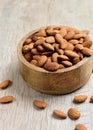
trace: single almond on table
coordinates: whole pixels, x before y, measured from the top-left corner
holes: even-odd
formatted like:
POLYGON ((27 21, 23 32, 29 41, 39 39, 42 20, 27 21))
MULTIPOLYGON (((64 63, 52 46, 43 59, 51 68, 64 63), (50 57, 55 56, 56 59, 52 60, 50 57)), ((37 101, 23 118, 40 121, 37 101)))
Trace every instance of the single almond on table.
POLYGON ((63 112, 59 110, 54 110, 53 113, 53 115, 60 118, 65 119, 67 118, 67 115, 63 112))
POLYGON ((0 98, 0 103, 2 103, 2 104, 11 102, 15 99, 14 98, 13 96, 5 96, 0 98))
POLYGON ((87 130, 87 128, 82 124, 78 124, 75 126, 75 130, 87 130))
POLYGON ((5 80, 0 83, 0 88, 3 89, 7 88, 7 87, 13 82, 9 80, 5 80))
POLYGON ((79 111, 75 108, 70 108, 68 111, 68 116, 72 119, 78 119, 80 116, 81 115, 79 111))
POLYGON ((38 100, 34 100, 33 102, 34 106, 38 107, 38 108, 42 109, 46 108, 48 104, 46 102, 38 100))
POLYGON ((93 102, 93 96, 91 96, 90 101, 92 104, 93 102))
POLYGON ((82 103, 86 101, 87 97, 86 95, 78 95, 74 97, 73 101, 76 103, 82 103))

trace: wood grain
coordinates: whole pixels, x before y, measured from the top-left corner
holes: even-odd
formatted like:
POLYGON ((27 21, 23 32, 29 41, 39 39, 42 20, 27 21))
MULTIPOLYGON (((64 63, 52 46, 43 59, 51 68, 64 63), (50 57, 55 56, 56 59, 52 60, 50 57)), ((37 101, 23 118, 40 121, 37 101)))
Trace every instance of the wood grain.
POLYGON ((72 26, 82 29, 90 29, 90 35, 93 39, 93 1, 83 0, 82 1, 76 0, 62 0, 38 0, 40 1, 32 0, 0 0, 0 81, 7 79, 13 80, 13 85, 8 88, 9 89, 4 90, 0 90, 0 97, 7 95, 13 95, 15 98, 14 102, 9 104, 3 104, 5 105, 0 104, 0 130, 53 130, 74 130, 75 124, 80 123, 85 124, 88 130, 92 130, 93 118, 92 114, 93 112, 93 104, 89 104, 89 99, 84 104, 78 105, 72 103, 72 98, 73 100, 74 95, 81 94, 86 94, 90 97, 93 93, 93 73, 85 86, 74 93, 62 96, 56 96, 46 95, 35 91, 27 86, 25 82, 22 78, 19 72, 19 69, 17 55, 17 45, 20 40, 24 35, 38 27, 54 24, 54 25, 61 24, 65 25, 72 26), (65 120, 58 120, 52 117, 52 111, 55 109, 64 110, 65 114, 70 107, 77 107, 81 112, 81 117, 79 120, 73 121, 68 118, 65 120), (49 105, 43 112, 34 108, 32 103, 34 99, 39 99, 44 101, 48 103, 49 105))

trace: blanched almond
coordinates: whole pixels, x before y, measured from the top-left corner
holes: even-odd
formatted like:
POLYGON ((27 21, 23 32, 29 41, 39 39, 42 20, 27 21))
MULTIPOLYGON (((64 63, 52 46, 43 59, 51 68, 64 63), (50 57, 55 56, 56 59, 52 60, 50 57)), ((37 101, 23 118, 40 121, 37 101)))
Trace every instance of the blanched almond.
POLYGON ((4 103, 2 104, 12 102, 14 99, 14 97, 12 96, 5 96, 0 98, 0 103, 4 103))
POLYGON ((38 108, 42 109, 46 108, 48 104, 46 102, 38 100, 34 100, 33 102, 34 106, 38 107, 38 108))
POLYGON ((7 88, 12 82, 9 80, 5 80, 0 83, 0 88, 3 89, 7 88))
POLYGON ((59 110, 54 110, 53 113, 53 115, 59 118, 66 119, 67 117, 67 115, 63 112, 59 110))

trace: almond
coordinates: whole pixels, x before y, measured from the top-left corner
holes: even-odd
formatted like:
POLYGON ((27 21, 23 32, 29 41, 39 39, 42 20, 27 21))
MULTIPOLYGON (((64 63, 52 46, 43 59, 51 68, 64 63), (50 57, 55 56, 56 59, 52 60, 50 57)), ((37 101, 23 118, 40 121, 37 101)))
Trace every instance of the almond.
POLYGON ((93 41, 89 40, 84 42, 81 44, 85 47, 90 48, 92 44, 92 42, 93 41))
POLYGON ((58 52, 57 54, 56 52, 52 54, 52 61, 54 62, 58 62, 58 57, 57 59, 58 55, 58 52))
POLYGON ((5 96, 0 98, 0 103, 4 103, 2 104, 12 102, 14 99, 14 97, 12 96, 5 96))
POLYGON ((42 45, 38 45, 37 47, 38 51, 43 52, 45 51, 44 47, 42 45))
POLYGON ((72 40, 68 41, 74 45, 78 44, 79 42, 80 41, 74 39, 72 40))
POLYGON ((55 38, 52 36, 48 36, 50 37, 46 37, 45 40, 46 42, 50 43, 54 43, 55 42, 55 38))
POLYGON ((93 50, 90 49, 86 47, 84 47, 82 51, 83 54, 87 56, 89 56, 93 55, 93 50))
POLYGON ((37 55, 41 53, 39 52, 37 52, 39 51, 35 48, 34 47, 31 51, 31 53, 37 55))
POLYGON ((45 29, 40 29, 36 34, 36 36, 38 36, 42 37, 46 36, 46 32, 45 29))
POLYGON ((69 60, 69 58, 65 55, 58 55, 58 59, 63 60, 69 60))
POLYGON ((48 35, 54 35, 60 32, 57 30, 47 29, 46 31, 48 35))
POLYGON ((59 118, 66 119, 67 117, 67 115, 63 112, 59 110, 54 110, 53 113, 53 115, 59 118))
POLYGON ((74 37, 75 33, 72 29, 71 31, 68 32, 66 36, 65 34, 65 39, 68 40, 72 39, 74 37))
POLYGON ((34 44, 35 46, 40 45, 46 40, 43 38, 41 38, 37 40, 34 44))
POLYGON ((62 61, 61 63, 66 66, 69 67, 73 65, 70 61, 62 61))
POLYGON ((68 111, 68 116, 72 119, 78 119, 80 116, 81 115, 79 111, 75 108, 70 108, 68 111))
POLYGON ((7 88, 12 82, 9 80, 5 80, 0 83, 0 88, 3 89, 7 88))
POLYGON ((79 96, 75 96, 73 100, 75 103, 82 103, 86 101, 87 97, 86 95, 77 95, 79 96))
POLYGON ((44 66, 45 69, 49 71, 54 71, 58 70, 59 66, 59 64, 55 62, 49 62, 47 61, 44 66))
POLYGON ((79 59, 82 60, 84 56, 83 55, 80 51, 79 53, 78 51, 79 59))
POLYGON ((80 51, 83 49, 83 45, 81 44, 76 44, 75 46, 75 50, 80 51))
POLYGON ((26 38, 25 45, 26 45, 30 44, 32 41, 31 37, 30 39, 29 37, 27 40, 26 38))
POLYGON ((31 52, 29 52, 24 55, 24 56, 26 60, 30 62, 32 58, 31 52))
POLYGON ((88 30, 83 30, 81 31, 88 35, 90 31, 88 30))
POLYGON ((63 38, 67 33, 67 31, 64 27, 62 28, 61 28, 60 32, 59 32, 63 38))
POLYGON ((64 38, 63 41, 60 42, 60 48, 62 49, 66 49, 68 45, 66 40, 64 38))
POLYGON ((47 60, 47 57, 44 55, 40 57, 37 64, 39 67, 43 66, 47 60))
POLYGON ((61 69, 65 68, 65 66, 61 64, 59 64, 59 69, 61 69))
POLYGON ((80 60, 80 58, 79 57, 75 57, 72 61, 73 64, 77 64, 80 60))
POLYGON ((67 45, 68 46, 64 49, 67 50, 72 50, 73 52, 74 48, 74 45, 68 42, 67 45))
POLYGON ((42 55, 51 56, 53 52, 47 51, 46 51, 42 53, 42 55))
POLYGON ((31 60, 31 62, 30 63, 37 66, 37 60, 33 60, 35 59, 31 60))
POLYGON ((77 53, 70 50, 65 50, 64 52, 66 53, 64 54, 71 58, 78 57, 79 57, 77 53))
POLYGON ((78 124, 75 126, 75 130, 87 130, 87 128, 82 124, 78 124))
POLYGON ((56 40, 58 43, 62 43, 63 41, 63 36, 62 38, 61 34, 56 34, 55 36, 56 40))
POLYGON ((79 39, 86 36, 85 33, 79 33, 74 35, 74 39, 79 39))
POLYGON ((58 54, 63 55, 64 53, 64 51, 63 50, 59 48, 59 44, 55 44, 55 46, 54 47, 58 54))
POLYGON ((91 96, 90 101, 92 104, 93 102, 93 96, 91 96))
POLYGON ((38 107, 38 108, 42 109, 46 108, 48 104, 46 102, 38 100, 34 100, 33 102, 34 106, 38 107))
POLYGON ((33 59, 35 60, 39 60, 40 56, 41 55, 33 55, 33 59))
POLYGON ((54 51, 54 48, 51 44, 47 43, 44 42, 43 45, 45 49, 52 51, 54 51))

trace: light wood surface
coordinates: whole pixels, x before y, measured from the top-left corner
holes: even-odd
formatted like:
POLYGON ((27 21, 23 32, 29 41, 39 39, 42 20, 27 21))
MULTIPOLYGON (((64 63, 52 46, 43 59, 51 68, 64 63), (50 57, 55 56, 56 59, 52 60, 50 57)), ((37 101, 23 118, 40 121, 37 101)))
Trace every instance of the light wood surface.
POLYGON ((42 94, 28 87, 22 77, 19 72, 18 60, 17 55, 17 47, 18 43, 23 36, 36 28, 52 24, 57 25, 61 24, 65 25, 72 26, 82 29, 88 29, 92 32, 90 34, 93 39, 93 1, 91 0, 54 0, 37 0, 39 1, 33 0, 0 0, 0 81, 5 79, 9 79, 13 81, 13 85, 5 90, 0 90, 0 97, 7 95, 11 95, 15 97, 14 103, 6 104, 4 105, 0 104, 0 130, 56 130, 74 130, 75 124, 80 123, 85 124, 89 130, 93 130, 92 123, 93 125, 93 115, 92 117, 93 109, 93 104, 89 104, 89 99, 92 94, 93 96, 93 73, 89 80, 85 86, 77 91, 73 93, 66 95, 62 96, 58 96, 54 95, 54 96, 42 94), (62 120, 56 119, 52 116, 52 111, 55 109, 59 109, 65 112, 71 107, 77 107, 81 112, 81 116, 79 120, 73 121, 68 118, 66 120, 62 120), (78 105, 72 103, 73 96, 79 94, 87 94, 89 98, 85 103, 78 105), (32 103, 34 99, 39 99, 47 102, 50 105, 44 110, 38 110, 34 108, 32 103))

